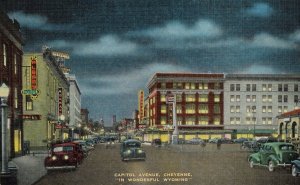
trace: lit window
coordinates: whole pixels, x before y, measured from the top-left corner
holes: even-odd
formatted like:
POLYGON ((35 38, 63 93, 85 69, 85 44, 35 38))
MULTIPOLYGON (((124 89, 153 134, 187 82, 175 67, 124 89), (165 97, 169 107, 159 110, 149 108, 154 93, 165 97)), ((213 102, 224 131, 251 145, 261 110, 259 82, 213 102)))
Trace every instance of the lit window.
POLYGON ((165 102, 166 100, 166 95, 165 94, 161 94, 160 99, 161 102, 165 102))
POLYGON ((15 104, 15 108, 18 108, 18 91, 16 87, 15 89, 14 98, 15 104))
POLYGON ((185 83, 185 89, 190 89, 190 83, 185 83))
POLYGON ((220 107, 217 103, 215 106, 214 104, 214 113, 218 113, 216 114, 220 113, 220 107))
POLYGON ((204 88, 202 89, 207 90, 208 88, 208 83, 204 83, 204 88))
POLYGON ((214 96, 214 102, 220 102, 220 95, 216 94, 214 96))
POLYGON ((236 113, 240 113, 240 106, 236 106, 236 113))
POLYGON ((187 104, 186 107, 186 113, 189 114, 194 114, 195 112, 195 104, 187 104))
POLYGON ((266 118, 262 118, 262 124, 266 124, 267 120, 266 122, 266 118))
POLYGON ((176 97, 176 102, 182 102, 182 95, 181 94, 177 94, 176 97))
POLYGON ((208 102, 208 95, 206 94, 201 94, 199 97, 199 102, 208 102))
POLYGON ((166 116, 161 116, 161 125, 165 125, 166 123, 166 116))
POLYGON ((187 94, 185 100, 186 98, 186 102, 195 102, 195 95, 193 94, 187 94))
POLYGON ((206 114, 208 113, 208 105, 200 105, 199 108, 199 113, 206 114))
POLYGON ((282 106, 278 106, 278 113, 282 113, 282 106))
POLYGON ((236 95, 236 101, 239 102, 240 102, 240 95, 236 95))
POLYGON ((250 95, 246 95, 246 101, 249 102, 251 101, 250 95))
POLYGON ((252 95, 252 102, 256 102, 256 95, 252 95))
POLYGON ((267 97, 268 96, 264 95, 262 97, 262 102, 267 102, 267 97))
POLYGON ((265 113, 266 113, 266 106, 263 106, 262 108, 262 112, 265 113))
POLYGON ((208 117, 206 116, 201 116, 199 119, 199 124, 202 125, 208 125, 208 117))
POLYGON ((235 100, 234 95, 230 95, 230 102, 234 102, 235 100))
POLYGON ((220 118, 221 117, 218 116, 214 117, 214 125, 220 125, 220 118))
POLYGON ((272 84, 268 84, 268 91, 272 91, 272 84))
POLYGON ((190 116, 186 117, 186 125, 195 125, 195 117, 193 116, 190 116))
POLYGON ((235 118, 231 117, 230 120, 230 124, 235 124, 235 118))
POLYGON ((266 91, 267 89, 267 85, 266 84, 262 84, 262 91, 266 91))
POLYGON ((268 113, 272 113, 272 106, 268 106, 268 113))
POLYGON ((191 89, 195 89, 195 83, 191 83, 190 86, 191 89))
POLYGON ((178 113, 182 113, 182 106, 180 105, 176 105, 176 112, 178 113))
POLYGON ((166 83, 161 83, 161 89, 165 89, 166 87, 166 83))
POLYGON ((180 125, 182 125, 182 117, 178 116, 176 120, 177 120, 177 124, 180 125))
POLYGON ((286 106, 284 106, 284 111, 283 109, 284 113, 288 112, 288 107, 286 106))
POLYGON ((3 44, 3 58, 4 66, 8 65, 7 64, 7 51, 6 46, 7 45, 3 44))
POLYGON ((236 124, 240 124, 241 122, 241 121, 240 117, 237 117, 236 120, 236 124))
POLYGON ((17 55, 15 53, 14 58, 14 73, 17 74, 17 55))
POLYGON ((246 124, 251 124, 251 121, 250 117, 247 117, 246 120, 246 124))
POLYGON ((33 102, 30 96, 31 95, 26 95, 26 110, 28 111, 33 110, 33 102))
POLYGON ((267 124, 272 124, 272 118, 269 117, 267 120, 267 124))
POLYGON ((230 107, 230 112, 233 113, 235 112, 235 107, 233 106, 230 107))
POLYGON ((163 113, 163 114, 167 112, 166 105, 161 105, 161 113, 163 113))
POLYGON ((268 102, 272 102, 272 95, 268 95, 268 102))

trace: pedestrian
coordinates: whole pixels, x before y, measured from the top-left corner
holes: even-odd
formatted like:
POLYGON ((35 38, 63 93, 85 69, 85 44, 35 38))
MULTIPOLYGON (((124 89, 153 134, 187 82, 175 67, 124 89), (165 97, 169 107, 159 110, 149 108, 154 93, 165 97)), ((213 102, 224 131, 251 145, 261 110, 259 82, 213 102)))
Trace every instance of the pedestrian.
POLYGON ((217 142, 217 149, 220 150, 221 148, 221 139, 218 139, 217 142))

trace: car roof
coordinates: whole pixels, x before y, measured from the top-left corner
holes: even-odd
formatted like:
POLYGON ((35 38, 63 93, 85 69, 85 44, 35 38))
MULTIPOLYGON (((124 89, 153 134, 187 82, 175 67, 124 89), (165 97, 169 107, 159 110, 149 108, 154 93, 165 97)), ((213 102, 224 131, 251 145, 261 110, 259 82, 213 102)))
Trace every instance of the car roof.
POLYGON ((125 140, 124 143, 132 142, 136 142, 141 143, 139 140, 133 139, 127 139, 129 140, 125 140))
POLYGON ((293 145, 291 143, 281 142, 269 142, 271 143, 266 143, 263 145, 267 145, 271 146, 276 147, 280 145, 284 145, 282 144, 287 145, 293 145))
POLYGON ((67 143, 54 144, 53 146, 71 146, 69 145, 74 146, 77 144, 69 142, 67 143))

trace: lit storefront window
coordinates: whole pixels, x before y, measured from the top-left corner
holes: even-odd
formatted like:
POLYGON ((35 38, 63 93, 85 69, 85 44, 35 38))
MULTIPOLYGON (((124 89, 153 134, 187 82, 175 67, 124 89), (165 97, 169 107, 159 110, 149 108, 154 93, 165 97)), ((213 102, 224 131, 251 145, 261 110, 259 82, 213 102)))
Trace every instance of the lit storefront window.
POLYGON ((161 105, 161 113, 166 113, 167 111, 166 105, 161 105))
POLYGON ((160 96, 160 100, 161 102, 165 102, 166 100, 166 95, 165 94, 161 94, 160 96))

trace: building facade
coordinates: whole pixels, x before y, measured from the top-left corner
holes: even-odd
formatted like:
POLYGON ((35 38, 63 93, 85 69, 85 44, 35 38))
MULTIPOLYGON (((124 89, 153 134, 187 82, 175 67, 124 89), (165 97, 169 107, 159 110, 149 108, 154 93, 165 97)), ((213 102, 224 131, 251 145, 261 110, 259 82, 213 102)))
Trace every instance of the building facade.
POLYGON ((223 111, 223 98, 224 94, 223 90, 224 74, 205 74, 183 73, 156 73, 151 79, 148 84, 149 94, 148 101, 149 99, 149 127, 167 130, 173 126, 173 108, 170 100, 176 102, 176 119, 178 127, 181 133, 187 132, 184 136, 179 136, 188 139, 196 135, 191 133, 196 131, 200 131, 197 137, 207 139, 215 133, 224 130, 223 111), (207 131, 211 132, 211 134, 205 133, 207 131))
POLYGON ((76 132, 74 132, 75 128, 77 128, 82 124, 81 117, 81 92, 76 79, 75 75, 67 74, 66 75, 70 85, 69 89, 70 111, 70 116, 69 127, 71 131, 72 138, 79 138, 79 134, 76 132))
POLYGON ((15 20, 12 21, 6 14, 0 11, 0 84, 5 83, 10 89, 10 93, 8 99, 8 116, 10 120, 9 131, 9 156, 14 158, 16 154, 20 154, 22 149, 23 137, 23 123, 21 118, 19 117, 23 114, 22 109, 22 97, 21 93, 22 87, 22 65, 23 47, 24 43, 23 39, 21 35, 19 23, 15 20))
POLYGON ((52 142, 56 140, 62 140, 68 138, 68 132, 67 125, 69 121, 69 83, 59 66, 56 60, 52 55, 51 50, 46 49, 43 53, 28 53, 24 54, 23 61, 24 64, 23 69, 23 88, 22 92, 24 105, 23 106, 23 114, 22 118, 24 121, 24 140, 29 141, 32 148, 45 148, 49 142, 52 142))
POLYGON ((295 108, 297 109, 287 112, 286 112, 278 116, 277 115, 278 134, 279 138, 284 140, 287 139, 295 139, 299 141, 300 133, 300 110, 299 108, 295 108))
POLYGON ((300 75, 290 75, 278 74, 274 75, 264 74, 227 74, 224 85, 224 121, 225 129, 237 130, 237 137, 253 137, 254 135, 258 137, 264 135, 271 135, 277 133, 277 129, 276 116, 294 109, 300 96, 300 75))

